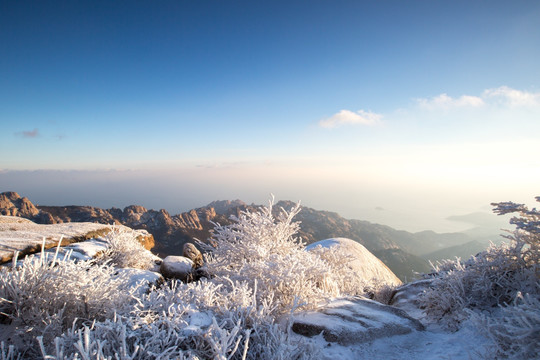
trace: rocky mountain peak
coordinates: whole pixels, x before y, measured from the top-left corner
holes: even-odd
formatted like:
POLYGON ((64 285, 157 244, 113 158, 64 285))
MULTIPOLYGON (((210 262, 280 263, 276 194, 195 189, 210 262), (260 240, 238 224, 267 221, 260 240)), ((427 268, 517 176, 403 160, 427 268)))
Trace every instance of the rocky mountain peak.
POLYGON ((246 205, 248 204, 238 199, 236 200, 222 200, 214 201, 207 205, 206 208, 214 208, 215 212, 216 213, 222 215, 227 214, 231 209, 244 206, 248 206, 246 205))
POLYGON ((139 214, 141 215, 147 212, 148 210, 142 206, 138 205, 130 205, 126 207, 125 207, 123 211, 126 216, 134 215, 135 214, 139 214))
POLYGON ((217 214, 217 213, 214 207, 206 207, 204 208, 200 208, 196 210, 198 216, 200 220, 208 222, 212 221, 216 218, 217 214))
POLYGON ((9 191, 8 192, 4 192, 0 194, 0 198, 5 198, 11 201, 15 201, 21 199, 21 197, 17 192, 13 192, 9 191))
POLYGON ((18 193, 14 192, 5 192, 0 194, 0 215, 19 216, 27 218, 32 219, 39 215, 40 211, 31 203, 29 199, 25 197, 21 197, 18 193))

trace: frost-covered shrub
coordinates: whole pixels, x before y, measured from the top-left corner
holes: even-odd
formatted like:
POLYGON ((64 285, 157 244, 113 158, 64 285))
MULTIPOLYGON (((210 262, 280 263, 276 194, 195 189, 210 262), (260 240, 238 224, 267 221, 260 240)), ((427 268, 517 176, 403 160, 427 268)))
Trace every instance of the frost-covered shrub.
MULTIPOLYGON (((523 205, 508 202, 495 204, 495 212, 499 214, 518 212, 519 216, 513 218, 510 223, 516 225, 516 230, 505 237, 509 239, 510 243, 497 246, 491 245, 487 250, 464 262, 459 259, 452 261, 447 260, 435 268, 436 274, 430 288, 423 295, 420 300, 428 316, 439 321, 450 329, 457 330, 462 322, 469 317, 471 313, 490 312, 501 306, 506 307, 508 314, 520 311, 514 301, 521 293, 533 302, 540 300, 540 213, 535 209, 529 210, 523 205)), ((508 332, 512 333, 514 329, 508 328, 508 332)), ((487 328, 488 333, 494 328, 487 328)), ((506 326, 501 322, 500 327, 506 326)))
POLYGON ((12 267, 1 267, 0 272, 0 313, 16 330, 16 337, 20 343, 19 348, 33 348, 36 336, 43 335, 49 342, 69 327, 79 318, 79 323, 112 317, 117 309, 121 309, 131 303, 131 295, 137 289, 125 287, 127 280, 124 276, 115 274, 115 269, 108 265, 94 265, 90 261, 76 262, 68 260, 69 253, 63 258, 54 258, 49 262, 43 251, 39 257, 29 256, 18 267, 15 260, 12 267))
POLYGON ((107 241, 108 249, 100 253, 96 260, 99 264, 109 263, 112 265, 123 268, 151 269, 154 265, 155 256, 151 252, 144 248, 137 238, 138 234, 134 231, 126 229, 113 228, 109 233, 102 237, 102 240, 107 241))
POLYGON ((308 250, 313 254, 320 258, 326 263, 331 275, 341 294, 353 296, 358 295, 369 297, 387 305, 396 287, 388 283, 388 279, 383 278, 369 277, 375 274, 369 272, 373 265, 365 262, 365 258, 361 260, 350 252, 356 250, 345 247, 328 247, 319 245, 308 250), (365 267, 359 270, 359 266, 365 267))
POLYGON ((487 316, 484 314, 473 313, 472 316, 477 325, 484 329, 487 336, 493 340, 494 347, 490 351, 489 357, 494 358, 535 359, 538 357, 538 349, 540 349, 540 299, 534 296, 518 294, 515 300, 511 306, 501 307, 499 312, 492 316, 487 316))
POLYGON ((0 344, 0 360, 17 360, 21 359, 21 353, 17 351, 14 345, 10 345, 8 346, 3 342, 1 343, 0 344))
POLYGON ((299 228, 299 222, 293 222, 293 218, 300 210, 299 204, 289 211, 282 209, 275 218, 272 213, 273 202, 255 212, 242 212, 239 217, 232 217, 233 224, 225 226, 216 225, 214 234, 210 240, 210 246, 206 245, 205 249, 211 252, 206 258, 208 272, 216 277, 215 281, 222 277, 236 281, 248 283, 252 289, 257 281, 257 296, 260 301, 273 297, 276 305, 275 314, 287 313, 298 299, 307 306, 314 306, 325 298, 345 294, 357 294, 363 292, 363 288, 359 287, 351 288, 349 279, 353 277, 352 271, 342 266, 331 266, 332 261, 343 264, 346 259, 332 259, 329 252, 326 257, 319 253, 305 251, 305 245, 295 236, 299 228))
POLYGON ((118 315, 111 319, 94 323, 81 329, 73 329, 56 339, 53 347, 42 344, 43 354, 53 355, 55 359, 72 359, 76 356, 91 359, 101 359, 114 355, 120 358, 141 359, 309 359, 316 355, 316 350, 302 340, 294 342, 285 330, 276 324, 271 314, 273 305, 269 302, 257 303, 256 296, 246 283, 229 282, 227 286, 204 280, 198 283, 185 283, 174 281, 145 295, 129 314, 118 315))
POLYGON ((359 276, 346 265, 349 262, 354 260, 354 257, 341 251, 336 251, 334 249, 321 246, 317 246, 309 251, 312 255, 321 259, 326 264, 325 268, 329 271, 333 282, 334 282, 340 293, 350 295, 363 295, 373 290, 370 284, 370 279, 360 279, 359 276))

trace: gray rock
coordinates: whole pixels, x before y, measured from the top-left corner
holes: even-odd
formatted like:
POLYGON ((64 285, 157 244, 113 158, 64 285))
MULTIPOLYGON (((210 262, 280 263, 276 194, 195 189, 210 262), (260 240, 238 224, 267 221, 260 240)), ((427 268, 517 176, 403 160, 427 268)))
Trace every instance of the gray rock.
POLYGON ((415 302, 421 294, 431 286, 433 279, 429 278, 415 281, 408 283, 396 289, 396 290, 390 302, 391 305, 399 307, 410 304, 415 302))
POLYGON ((160 266, 160 271, 162 275, 166 278, 171 278, 178 279, 184 282, 190 282, 193 278, 192 272, 193 268, 193 261, 186 257, 180 256, 167 256, 163 261, 160 266))
POLYGON ((196 248, 194 244, 190 243, 186 243, 183 247, 183 256, 192 260, 194 265, 192 266, 196 269, 199 268, 203 266, 203 258, 201 252, 196 248))
POLYGON ((298 334, 310 337, 322 334, 326 341, 338 343, 345 346, 372 341, 376 339, 399 335, 407 334, 411 332, 424 330, 423 326, 419 321, 408 316, 405 311, 367 299, 357 297, 337 299, 314 311, 308 311, 297 314, 293 320, 292 330, 298 334))

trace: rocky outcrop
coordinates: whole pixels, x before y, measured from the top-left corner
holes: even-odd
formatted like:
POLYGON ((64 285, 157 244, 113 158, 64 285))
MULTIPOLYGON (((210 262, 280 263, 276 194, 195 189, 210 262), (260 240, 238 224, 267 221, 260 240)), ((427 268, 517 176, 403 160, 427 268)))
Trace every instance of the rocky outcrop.
POLYGON ((334 300, 314 311, 307 311, 296 314, 293 321, 292 329, 295 333, 305 336, 312 337, 321 334, 326 341, 346 346, 353 344, 365 343, 381 338, 407 334, 416 331, 424 330, 423 325, 417 320, 408 316, 405 311, 370 300, 363 298, 346 298, 334 300))
MULTIPOLYGON (((47 249, 56 247, 61 242, 62 246, 76 243, 90 239, 98 238, 107 234, 112 230, 112 226, 95 223, 68 223, 46 224, 37 224, 29 220, 23 221, 21 217, 7 216, 0 216, 0 264, 11 260, 15 252, 19 252, 19 257, 34 253, 41 251, 42 247, 47 249)), ((151 241, 152 235, 143 230, 137 230, 138 239, 142 244, 146 241, 151 241)))
POLYGON ((15 192, 5 192, 0 195, 0 214, 10 216, 19 216, 31 219, 37 215, 39 211, 26 197, 22 198, 15 192))
POLYGON ((229 213, 230 211, 235 209, 238 208, 246 208, 247 204, 242 201, 237 199, 232 201, 228 200, 222 200, 214 201, 207 205, 207 208, 213 208, 217 214, 225 215, 229 213))
POLYGON ((9 262, 17 251, 20 257, 41 251, 42 248, 49 249, 57 246, 61 239, 64 245, 104 235, 110 231, 110 227, 99 224, 89 223, 84 223, 73 226, 68 223, 64 224, 42 225, 31 222, 20 222, 18 217, 4 216, 0 216, 0 263, 9 262))
POLYGON ((40 206, 39 209, 43 212, 51 215, 53 222, 94 222, 106 224, 122 224, 134 229, 144 229, 153 234, 155 239, 159 239, 158 243, 146 242, 145 247, 163 255, 172 254, 181 254, 184 242, 191 241, 195 237, 206 239, 210 229, 214 226, 210 223, 216 220, 217 215, 213 208, 203 208, 172 216, 165 210, 149 210, 139 205, 130 205, 122 210, 117 208, 103 209, 87 206, 40 206))
POLYGON ((401 308, 406 307, 406 310, 410 310, 411 306, 415 305, 418 309, 420 306, 418 300, 425 291, 431 287, 433 282, 433 278, 427 278, 414 281, 406 284, 396 289, 390 301, 390 305, 401 308))
POLYGON ((192 260, 193 264, 193 268, 195 269, 199 268, 203 266, 203 257, 201 252, 191 243, 186 243, 183 247, 183 256, 192 260))
POLYGON ((53 217, 49 214, 40 210, 26 197, 21 197, 17 192, 5 192, 0 194, 0 215, 11 216, 16 216, 26 218, 41 223, 54 223, 53 217))

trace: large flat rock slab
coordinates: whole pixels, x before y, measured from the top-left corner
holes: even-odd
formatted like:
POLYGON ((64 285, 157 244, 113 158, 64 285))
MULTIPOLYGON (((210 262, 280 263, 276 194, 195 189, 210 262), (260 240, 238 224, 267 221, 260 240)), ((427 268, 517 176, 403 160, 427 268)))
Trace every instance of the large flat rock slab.
MULTIPOLYGON (((62 246, 75 243, 89 239, 102 237, 111 231, 114 226, 101 224, 84 222, 80 223, 63 223, 42 225, 23 218, 11 216, 0 216, 0 263, 4 263, 10 261, 13 257, 14 253, 18 251, 21 256, 41 251, 43 243, 46 249, 56 247, 62 238, 62 246)), ((148 232, 139 230, 143 237, 148 232)), ((118 228, 123 226, 114 225, 118 228)))
POLYGON ((340 344, 345 346, 369 342, 381 338, 407 334, 413 331, 419 331, 424 329, 423 325, 417 320, 408 316, 406 312, 397 308, 389 306, 364 298, 344 298, 335 300, 314 311, 303 312, 296 315, 291 329, 298 334, 310 337, 322 334, 326 341, 340 344))

